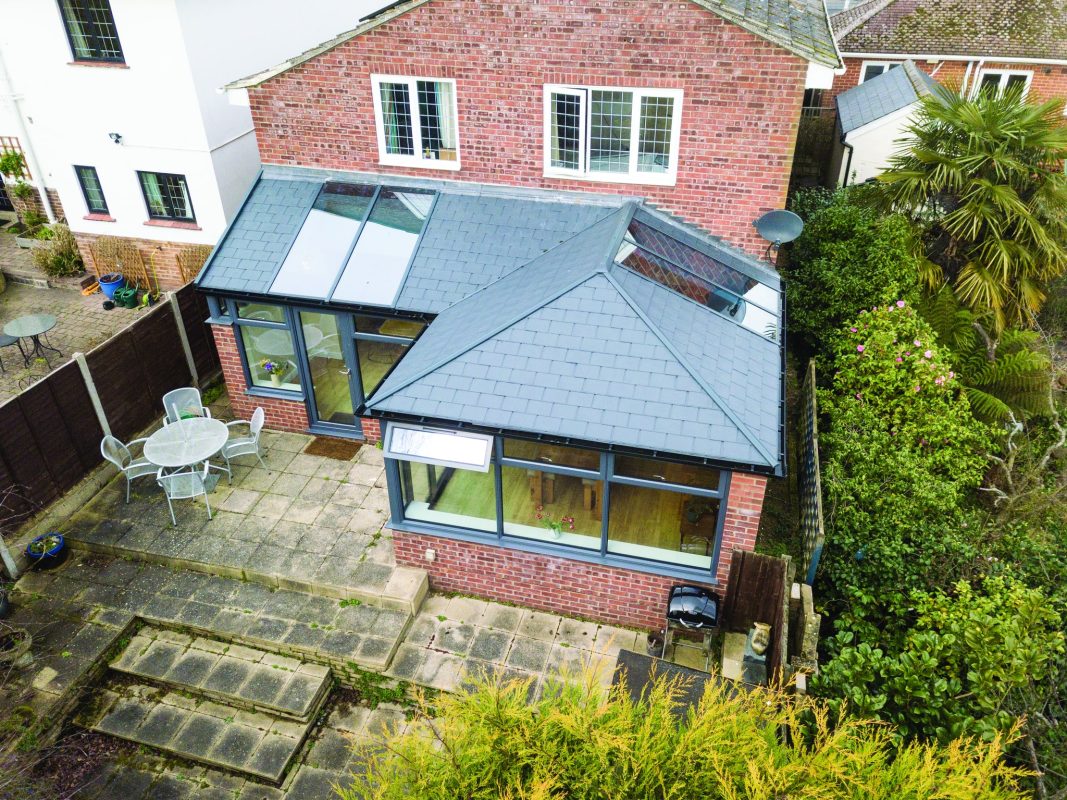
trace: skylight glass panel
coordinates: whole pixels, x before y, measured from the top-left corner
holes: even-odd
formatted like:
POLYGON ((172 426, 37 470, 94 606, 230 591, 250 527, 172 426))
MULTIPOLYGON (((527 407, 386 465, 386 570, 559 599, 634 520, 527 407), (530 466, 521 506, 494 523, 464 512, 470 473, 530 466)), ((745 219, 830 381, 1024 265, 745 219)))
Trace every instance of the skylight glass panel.
POLYGON ((630 224, 615 259, 617 263, 723 315, 745 328, 775 341, 779 338, 780 295, 777 290, 652 227, 635 220, 630 224))
POLYGON ((270 289, 271 294, 326 299, 371 203, 376 187, 369 185, 326 182, 287 255, 270 289))
POLYGON ((337 301, 370 305, 391 306, 402 283, 426 219, 430 212, 435 195, 432 190, 405 189, 387 189, 383 188, 347 262, 331 299, 337 301))
POLYGON ((488 471, 492 450, 493 439, 490 435, 393 424, 388 424, 384 451, 385 457, 483 471, 488 471))

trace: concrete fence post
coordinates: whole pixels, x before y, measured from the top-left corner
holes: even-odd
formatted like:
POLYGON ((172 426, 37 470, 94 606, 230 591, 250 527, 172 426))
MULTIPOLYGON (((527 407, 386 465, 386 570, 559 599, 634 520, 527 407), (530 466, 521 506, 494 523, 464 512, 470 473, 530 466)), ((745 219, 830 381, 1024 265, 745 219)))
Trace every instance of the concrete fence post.
POLYGON ((199 387, 200 383, 199 378, 190 344, 187 335, 182 314, 176 294, 172 292, 168 292, 168 298, 174 314, 179 336, 186 359, 193 381, 194 386, 199 387))
POLYGON ((105 435, 107 436, 111 435, 111 430, 97 390, 86 360, 84 354, 77 352, 72 355, 72 359, 77 363, 82 375, 88 393, 99 423, 105 435))

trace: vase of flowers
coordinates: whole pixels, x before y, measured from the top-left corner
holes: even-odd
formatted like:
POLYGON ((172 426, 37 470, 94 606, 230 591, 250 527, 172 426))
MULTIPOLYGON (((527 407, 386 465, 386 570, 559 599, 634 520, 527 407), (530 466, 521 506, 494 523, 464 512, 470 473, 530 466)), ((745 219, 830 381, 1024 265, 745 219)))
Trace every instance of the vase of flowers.
POLYGON ((536 517, 544 526, 552 531, 553 539, 560 539, 564 529, 572 532, 575 528, 573 516, 564 515, 558 517, 544 512, 543 506, 539 505, 536 508, 536 517))
POLYGON ((282 383, 281 378, 281 366, 279 362, 269 359, 264 359, 260 365, 264 372, 269 376, 272 386, 276 388, 280 388, 282 383))

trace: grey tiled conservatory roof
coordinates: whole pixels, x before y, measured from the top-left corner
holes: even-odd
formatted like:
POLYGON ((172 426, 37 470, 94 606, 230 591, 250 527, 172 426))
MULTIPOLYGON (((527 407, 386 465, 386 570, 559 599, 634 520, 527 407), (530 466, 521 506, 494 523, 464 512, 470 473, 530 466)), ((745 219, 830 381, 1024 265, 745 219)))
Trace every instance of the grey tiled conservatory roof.
POLYGON ((916 102, 921 96, 933 94, 941 87, 936 80, 915 65, 911 60, 907 60, 899 68, 891 69, 840 94, 835 100, 843 133, 848 133, 916 102))
MULTIPOLYGON (((459 423, 747 465, 767 471, 781 468, 781 346, 686 297, 612 262, 633 211, 632 205, 618 210, 550 251, 442 312, 366 404, 370 413, 459 423)), ((751 267, 776 288, 778 280, 753 261, 751 267)), ((707 240, 701 244, 710 251, 723 246, 707 240)))

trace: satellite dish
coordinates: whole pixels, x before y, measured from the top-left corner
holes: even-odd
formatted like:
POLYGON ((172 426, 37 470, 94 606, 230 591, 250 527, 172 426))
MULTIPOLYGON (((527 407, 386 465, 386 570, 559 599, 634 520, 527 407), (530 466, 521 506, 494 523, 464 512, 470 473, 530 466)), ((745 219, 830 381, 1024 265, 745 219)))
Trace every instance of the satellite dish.
POLYGON ((795 213, 785 210, 774 210, 764 214, 753 223, 754 226, 761 237, 770 242, 772 247, 777 247, 785 243, 793 241, 800 236, 804 226, 803 220, 795 213))

